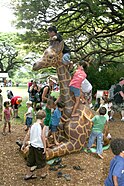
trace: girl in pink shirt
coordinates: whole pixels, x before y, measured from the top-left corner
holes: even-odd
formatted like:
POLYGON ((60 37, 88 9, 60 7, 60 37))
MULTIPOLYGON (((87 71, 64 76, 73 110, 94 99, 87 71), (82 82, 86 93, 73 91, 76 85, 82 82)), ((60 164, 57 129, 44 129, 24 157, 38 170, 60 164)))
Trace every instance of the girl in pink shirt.
POLYGON ((3 135, 6 135, 5 131, 6 129, 7 123, 8 125, 8 130, 9 128, 8 132, 11 133, 11 126, 10 119, 12 115, 12 111, 10 107, 9 108, 10 104, 9 101, 5 101, 4 104, 5 109, 4 110, 4 124, 3 131, 3 135))
POLYGON ((79 116, 77 115, 79 114, 75 113, 77 108, 79 104, 80 98, 80 94, 81 84, 83 80, 87 77, 86 73, 84 71, 83 67, 83 63, 84 63, 86 62, 81 62, 83 61, 79 62, 76 72, 75 72, 69 85, 70 89, 70 91, 74 93, 75 99, 76 99, 75 104, 73 108, 72 115, 71 114, 72 118, 74 116, 79 116))

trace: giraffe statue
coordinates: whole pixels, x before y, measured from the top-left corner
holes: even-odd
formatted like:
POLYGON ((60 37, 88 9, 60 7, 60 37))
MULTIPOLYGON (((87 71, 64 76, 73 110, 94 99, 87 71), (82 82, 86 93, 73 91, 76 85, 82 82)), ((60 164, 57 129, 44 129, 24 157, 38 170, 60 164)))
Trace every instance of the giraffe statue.
POLYGON ((63 113, 63 117, 67 119, 68 118, 70 118, 70 121, 65 123, 61 123, 60 126, 62 133, 61 133, 63 141, 57 146, 52 147, 54 148, 49 148, 46 153, 46 157, 48 161, 50 159, 52 158, 79 151, 81 150, 83 146, 85 146, 91 127, 91 125, 89 121, 84 116, 84 112, 89 118, 93 117, 93 112, 85 105, 84 105, 80 102, 77 110, 76 112, 80 115, 76 117, 71 117, 72 110, 75 103, 74 96, 70 91, 69 88, 69 84, 71 77, 66 66, 62 64, 62 56, 63 42, 59 42, 61 43, 55 41, 53 45, 48 47, 44 52, 44 53, 41 59, 33 65, 33 70, 38 70, 45 67, 49 67, 51 66, 56 67, 57 72, 59 81, 60 89, 60 94, 61 100, 65 103, 65 107, 63 113))

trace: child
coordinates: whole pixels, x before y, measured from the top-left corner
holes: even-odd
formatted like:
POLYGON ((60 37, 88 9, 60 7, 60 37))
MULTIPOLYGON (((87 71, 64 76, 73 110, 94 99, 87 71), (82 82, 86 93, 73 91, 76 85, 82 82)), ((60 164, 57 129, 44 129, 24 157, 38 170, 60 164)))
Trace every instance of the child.
POLYGON ((28 110, 25 114, 26 116, 26 123, 25 123, 27 127, 25 130, 26 131, 31 127, 33 118, 33 113, 32 102, 31 101, 27 101, 26 103, 28 110))
MULTIPOLYGON (((27 166, 30 167, 37 166, 37 169, 41 169, 42 168, 46 165, 45 156, 46 150, 46 146, 44 132, 42 129, 41 125, 43 125, 43 121, 46 115, 44 111, 38 111, 36 114, 36 121, 29 129, 24 139, 23 144, 21 149, 22 151, 24 150, 26 145, 26 140, 27 142, 29 137, 30 139, 30 145, 29 152, 27 160, 27 166)), ((32 179, 34 175, 33 173, 32 173, 30 168, 28 168, 28 170, 27 174, 24 178, 25 180, 32 179)))
POLYGON ((64 106, 65 106, 63 102, 57 102, 57 106, 53 113, 51 117, 50 127, 53 137, 55 145, 59 145, 58 141, 57 143, 56 135, 58 124, 59 126, 60 119, 65 122, 66 122, 69 120, 67 119, 68 120, 64 119, 61 115, 62 110, 63 111, 64 106))
POLYGON ((96 138, 97 140, 97 146, 96 153, 97 153, 99 157, 103 159, 102 153, 103 141, 103 131, 105 126, 104 126, 106 123, 106 117, 104 116, 106 113, 106 109, 105 107, 101 107, 99 110, 99 114, 101 115, 97 115, 95 116, 91 119, 89 119, 85 114, 85 116, 89 121, 93 122, 93 125, 89 139, 89 141, 87 147, 90 151, 90 149, 92 146, 96 138))
POLYGON ((76 99, 75 104, 73 108, 72 115, 71 113, 72 118, 74 116, 78 116, 78 113, 75 113, 77 108, 79 104, 80 98, 80 91, 82 82, 86 77, 87 76, 83 69, 83 64, 84 66, 85 62, 81 62, 83 61, 79 62, 76 72, 75 72, 69 85, 70 89, 70 91, 74 93, 75 99, 76 99))
POLYGON ((2 121, 2 117, 3 105, 3 96, 1 95, 2 91, 0 88, 0 121, 2 121))
POLYGON ((45 107, 46 116, 44 122, 45 127, 44 125, 45 129, 45 134, 47 145, 49 148, 50 146, 48 139, 49 129, 51 118, 51 110, 55 108, 55 105, 54 100, 51 96, 47 101, 46 108, 45 107))
POLYGON ((5 109, 4 110, 4 124, 3 131, 3 135, 6 135, 5 131, 6 129, 7 123, 8 125, 8 130, 9 128, 8 132, 11 133, 11 125, 10 121, 12 114, 12 108, 11 110, 9 101, 5 101, 4 104, 5 109))
POLYGON ((113 140, 112 141, 110 145, 112 151, 115 156, 111 161, 110 166, 109 174, 106 180, 105 181, 105 186, 124 186, 124 139, 117 138, 113 140))
MULTIPOLYGON (((63 39, 61 35, 59 35, 61 34, 57 32, 57 28, 54 26, 52 26, 48 28, 48 34, 50 38, 50 44, 51 46, 53 42, 56 41, 60 42, 64 40, 63 39)), ((70 50, 66 44, 64 42, 63 54, 62 63, 65 65, 69 65, 70 63, 70 50)))

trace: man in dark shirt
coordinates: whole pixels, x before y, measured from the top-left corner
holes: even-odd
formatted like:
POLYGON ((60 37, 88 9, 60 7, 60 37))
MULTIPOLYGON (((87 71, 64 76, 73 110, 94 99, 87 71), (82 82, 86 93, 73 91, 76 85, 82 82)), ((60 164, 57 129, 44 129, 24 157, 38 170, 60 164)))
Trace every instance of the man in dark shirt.
MULTIPOLYGON (((63 39, 60 33, 57 32, 57 28, 54 26, 52 26, 48 28, 48 34, 50 38, 50 45, 52 45, 54 41, 59 41, 59 42, 63 41, 63 39)), ((70 61, 70 49, 69 48, 65 43, 64 41, 64 47, 62 52, 63 52, 62 64, 63 63, 65 65, 69 65, 70 61)))
POLYGON ((122 115, 121 121, 124 121, 124 77, 121 77, 119 82, 116 86, 114 90, 114 101, 113 105, 116 110, 121 112, 121 117, 122 115))

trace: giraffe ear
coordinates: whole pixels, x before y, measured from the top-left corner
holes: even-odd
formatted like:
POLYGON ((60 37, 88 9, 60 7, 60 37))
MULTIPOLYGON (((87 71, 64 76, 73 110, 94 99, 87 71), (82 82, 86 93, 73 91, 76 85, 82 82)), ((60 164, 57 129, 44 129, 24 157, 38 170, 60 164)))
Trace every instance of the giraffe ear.
POLYGON ((53 47, 56 51, 58 53, 62 52, 62 51, 64 47, 64 41, 58 42, 59 41, 54 41, 52 45, 52 49, 53 47))

